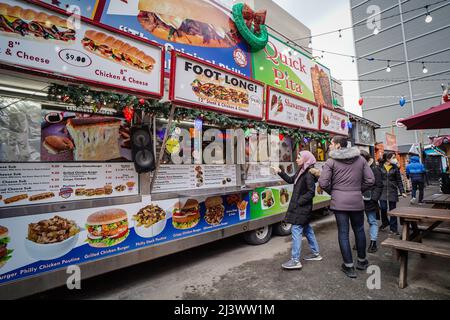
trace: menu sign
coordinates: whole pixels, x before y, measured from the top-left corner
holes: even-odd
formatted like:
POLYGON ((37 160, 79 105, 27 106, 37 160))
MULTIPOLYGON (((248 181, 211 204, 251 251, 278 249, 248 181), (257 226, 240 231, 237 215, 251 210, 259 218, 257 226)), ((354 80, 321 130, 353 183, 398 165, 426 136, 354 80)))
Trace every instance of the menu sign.
POLYGON ((136 92, 148 95, 162 96, 162 61, 163 49, 149 42, 142 42, 110 32, 82 21, 56 13, 38 6, 15 0, 8 1, 0 0, 0 4, 5 9, 0 13, 0 17, 5 25, 0 30, 0 62, 9 64, 45 73, 52 73, 93 83, 136 92))
POLYGON ((322 107, 321 112, 320 130, 326 131, 337 134, 344 135, 348 135, 348 125, 349 119, 347 115, 342 113, 338 112, 322 107))
POLYGON ((202 61, 174 51, 172 58, 172 70, 170 86, 170 99, 174 102, 183 105, 211 109, 220 112, 226 113, 258 119, 262 119, 263 115, 263 108, 264 86, 263 84, 202 61))
POLYGON ((138 195, 138 176, 134 169, 133 163, 7 163, 2 163, 0 167, 0 207, 14 206, 87 199, 132 195, 138 195))
POLYGON ((237 185, 236 178, 236 165, 161 165, 156 180, 154 190, 157 192, 183 190, 228 187, 237 185))
POLYGON ((319 128, 319 108, 315 105, 303 101, 293 95, 286 94, 272 88, 268 87, 267 91, 266 108, 266 120, 273 123, 316 130, 319 128))
POLYGON ((329 69, 313 61, 311 57, 305 53, 291 47, 273 36, 270 36, 267 44, 264 49, 252 54, 253 78, 285 92, 292 94, 321 105, 332 106, 331 76, 329 69))

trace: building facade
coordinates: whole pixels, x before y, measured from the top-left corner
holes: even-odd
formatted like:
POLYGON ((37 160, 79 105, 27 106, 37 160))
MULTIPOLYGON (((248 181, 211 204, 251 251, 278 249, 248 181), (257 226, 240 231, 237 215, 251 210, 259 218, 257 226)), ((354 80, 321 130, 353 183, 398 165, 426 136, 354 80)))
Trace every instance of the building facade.
POLYGON ((395 125, 396 120, 413 115, 440 104, 442 91, 441 83, 448 84, 450 77, 450 6, 450 1, 441 2, 425 0, 350 0, 358 72, 360 93, 364 100, 363 107, 363 116, 380 124, 377 134, 377 141, 385 143, 386 133, 394 133, 397 139, 398 146, 420 143, 425 144, 429 142, 428 137, 449 133, 449 130, 432 130, 408 131, 395 125), (425 4, 437 3, 428 6, 428 11, 432 19, 427 24, 425 4), (371 60, 372 58, 392 60, 389 64, 390 72, 387 72, 388 62, 371 60), (405 105, 401 108, 399 101, 402 96, 406 99, 405 105), (424 61, 447 61, 447 63, 421 63, 424 61), (380 13, 372 19, 370 15, 380 13), (375 26, 379 32, 374 34, 375 26))

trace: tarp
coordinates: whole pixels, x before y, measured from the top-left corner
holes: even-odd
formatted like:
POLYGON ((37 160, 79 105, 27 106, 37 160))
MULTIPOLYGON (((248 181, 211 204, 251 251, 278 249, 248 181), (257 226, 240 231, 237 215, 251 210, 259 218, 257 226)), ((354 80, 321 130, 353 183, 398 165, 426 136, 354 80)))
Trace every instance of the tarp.
POLYGON ((446 102, 446 103, 430 108, 420 113, 416 114, 412 116, 399 121, 404 124, 407 128, 407 130, 432 129, 450 128, 450 102, 446 102))

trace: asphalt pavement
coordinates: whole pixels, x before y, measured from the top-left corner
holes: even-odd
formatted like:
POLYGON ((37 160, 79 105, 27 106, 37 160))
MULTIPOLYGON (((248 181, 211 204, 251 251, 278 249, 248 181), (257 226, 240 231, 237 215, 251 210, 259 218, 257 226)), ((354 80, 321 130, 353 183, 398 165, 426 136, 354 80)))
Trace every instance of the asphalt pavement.
MULTIPOLYGON (((314 226, 323 257, 322 261, 303 262, 302 270, 284 271, 280 265, 290 257, 290 236, 284 237, 275 236, 266 244, 258 246, 247 245, 239 235, 155 260, 82 281, 81 290, 69 290, 65 288, 59 288, 29 297, 35 299, 158 299, 345 299, 450 299, 450 267, 447 259, 429 256, 424 259, 415 254, 410 254, 408 281, 409 285, 404 289, 398 289, 399 263, 391 249, 381 247, 375 254, 368 254, 369 264, 374 266, 371 274, 359 270, 357 279, 351 279, 345 276, 340 269, 342 261, 338 245, 336 224, 332 215, 315 219, 314 226), (380 271, 380 288, 373 287, 376 270, 380 271)), ((303 254, 310 253, 305 238, 303 244, 303 254)), ((380 232, 380 242, 388 236, 388 232, 380 232)), ((427 193, 437 192, 437 186, 428 188, 427 193)), ((409 205, 409 199, 402 199, 400 205, 409 205)), ((448 234, 435 236, 437 238, 448 239, 448 234)))

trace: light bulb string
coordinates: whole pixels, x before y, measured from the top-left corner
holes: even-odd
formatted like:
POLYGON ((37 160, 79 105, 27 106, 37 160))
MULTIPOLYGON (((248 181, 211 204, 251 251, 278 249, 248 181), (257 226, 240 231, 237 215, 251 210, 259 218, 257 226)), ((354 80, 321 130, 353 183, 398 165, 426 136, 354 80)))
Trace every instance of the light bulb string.
MULTIPOLYGON (((403 12, 380 18, 378 21, 380 21, 396 17, 412 12, 420 10, 426 9, 429 16, 429 12, 427 8, 431 6, 437 5, 444 2, 446 2, 449 0, 441 0, 436 2, 427 4, 427 5, 414 8, 403 12)), ((366 25, 366 21, 359 21, 361 22, 355 24, 352 26, 342 28, 329 31, 313 35, 307 37, 303 37, 294 39, 294 41, 297 41, 309 38, 319 37, 325 35, 331 34, 361 26, 366 25)), ((397 8, 395 7, 392 8, 388 10, 391 10, 397 8)))

